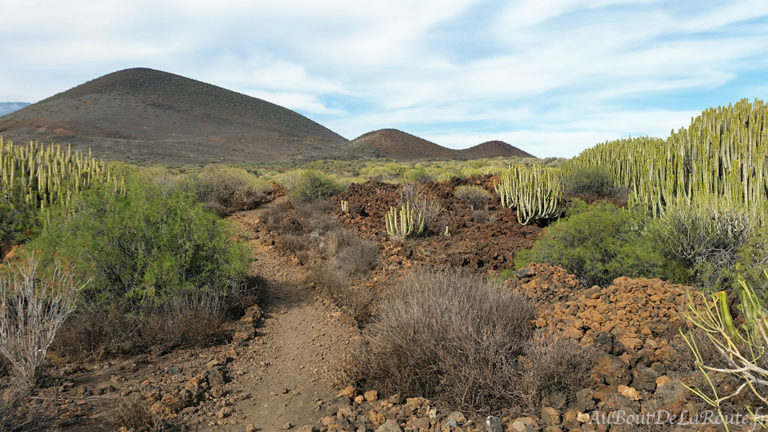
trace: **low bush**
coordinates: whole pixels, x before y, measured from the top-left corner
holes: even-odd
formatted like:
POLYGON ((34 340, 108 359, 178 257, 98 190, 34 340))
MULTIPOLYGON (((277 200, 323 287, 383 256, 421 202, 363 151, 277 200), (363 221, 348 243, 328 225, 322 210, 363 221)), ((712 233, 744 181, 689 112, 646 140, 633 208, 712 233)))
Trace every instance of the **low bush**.
POLYGON ((491 193, 483 187, 475 185, 459 185, 454 190, 454 196, 468 204, 473 211, 479 206, 491 198, 491 193))
POLYGON ((566 196, 607 198, 613 196, 616 191, 614 187, 614 176, 607 168, 600 166, 591 166, 567 170, 563 178, 564 186, 564 192, 566 196))
POLYGON ((576 392, 589 385, 591 381, 590 373, 598 353, 590 347, 584 347, 577 342, 569 339, 537 337, 529 341, 526 347, 524 363, 520 365, 520 377, 515 387, 520 401, 521 415, 537 412, 541 406, 542 401, 556 393, 566 396, 566 407, 576 400, 576 392))
POLYGON ((213 211, 222 216, 230 214, 235 211, 252 209, 267 200, 267 196, 271 189, 270 183, 259 180, 253 175, 242 169, 219 164, 211 164, 189 179, 188 186, 200 202, 213 211))
POLYGON ((39 215, 39 211, 33 206, 20 203, 13 203, 8 195, 3 190, 0 185, 0 260, 4 257, 10 247, 26 241, 33 237, 35 233, 39 231, 41 227, 41 219, 39 215))
POLYGON ((55 337, 57 332, 74 308, 77 295, 82 286, 75 279, 71 271, 63 270, 58 263, 48 276, 38 272, 38 262, 31 258, 22 264, 11 267, 7 274, 0 279, 0 351, 11 364, 13 372, 30 387, 35 386, 38 370, 44 361, 48 349, 55 337))
POLYGON ((305 170, 299 174, 295 184, 291 187, 284 186, 289 192, 290 199, 302 202, 310 202, 315 200, 329 197, 337 194, 345 190, 345 186, 339 183, 329 176, 320 172, 309 170, 305 170))
POLYGON ((521 268, 532 262, 539 262, 560 265, 579 278, 587 285, 608 285, 618 276, 641 277, 657 277, 678 280, 679 267, 666 261, 654 248, 644 234, 650 218, 620 208, 606 202, 596 202, 586 210, 559 221, 548 227, 530 250, 518 252, 515 261, 516 268, 521 268))
POLYGON ((367 287, 356 287, 352 286, 352 280, 340 270, 335 268, 333 264, 327 262, 317 264, 311 268, 311 273, 310 280, 318 289, 322 295, 329 299, 339 307, 349 313, 359 324, 363 325, 370 321, 375 306, 378 300, 378 296, 375 291, 367 287))
POLYGON ((404 203, 409 203, 417 214, 421 214, 424 219, 426 232, 441 225, 439 221, 443 209, 437 201, 432 197, 428 195, 421 185, 410 183, 406 183, 401 186, 399 202, 397 208, 401 207, 404 203))
POLYGON ((736 279, 735 270, 737 264, 743 259, 756 262, 747 263, 747 268, 756 268, 756 264, 768 260, 768 254, 763 242, 754 237, 759 232, 753 219, 748 211, 736 208, 721 208, 704 204, 677 204, 668 206, 663 214, 651 226, 650 239, 665 259, 675 261, 689 270, 686 281, 706 290, 718 290, 725 286, 732 286, 736 279))
POLYGON ((453 271, 441 273, 416 272, 407 275, 403 284, 393 289, 389 296, 379 305, 374 321, 364 330, 362 346, 346 367, 347 376, 364 388, 375 388, 386 394, 399 394, 404 397, 421 396, 459 408, 485 411, 502 409, 517 401, 515 389, 519 374, 516 364, 518 356, 524 354, 526 345, 533 332, 531 321, 535 318, 533 305, 525 295, 501 290, 477 277, 453 271))
MULTIPOLYGON (((191 196, 181 191, 166 192, 153 185, 132 179, 125 196, 116 196, 94 190, 84 196, 73 216, 62 214, 28 246, 39 257, 58 258, 74 263, 79 277, 92 280, 81 293, 75 318, 88 318, 91 313, 125 318, 116 321, 140 324, 143 318, 167 306, 171 300, 179 298, 195 299, 208 297, 227 298, 237 294, 244 284, 249 266, 249 255, 244 244, 233 241, 234 231, 229 223, 204 210, 191 196)), ((93 329, 89 336, 110 344, 111 339, 120 340, 124 328, 103 325, 93 329)), ((91 346, 99 343, 94 339, 83 343, 91 346)))
POLYGON ((406 170, 403 174, 403 177, 406 181, 420 183, 426 183, 433 182, 435 179, 433 175, 429 173, 426 169, 422 168, 414 168, 406 170))
POLYGON ((324 238, 324 251, 326 255, 326 259, 315 264, 311 270, 311 280, 325 296, 329 298, 340 307, 347 310, 361 325, 370 320, 373 308, 378 299, 377 292, 367 287, 354 287, 354 282, 365 276, 376 267, 379 261, 379 254, 377 244, 359 238, 350 231, 337 229, 327 233, 324 238))

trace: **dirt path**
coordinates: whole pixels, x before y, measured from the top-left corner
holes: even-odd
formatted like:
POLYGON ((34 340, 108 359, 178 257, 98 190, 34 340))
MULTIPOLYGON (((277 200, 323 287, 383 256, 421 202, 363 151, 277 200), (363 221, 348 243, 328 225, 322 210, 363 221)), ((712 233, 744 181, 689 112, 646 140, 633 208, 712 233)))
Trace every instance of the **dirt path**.
POLYGON ((332 376, 335 365, 344 357, 350 341, 356 334, 356 329, 339 321, 337 313, 314 297, 313 292, 305 284, 306 270, 278 252, 264 241, 263 225, 259 221, 259 216, 270 207, 279 204, 281 198, 259 209, 236 214, 232 218, 242 226, 249 243, 254 249, 255 261, 252 267, 252 273, 264 279, 266 284, 262 302, 264 317, 257 337, 238 349, 239 355, 230 368, 234 376, 228 387, 232 393, 241 395, 233 406, 233 418, 238 421, 228 429, 242 431, 249 424, 262 431, 297 429, 306 424, 314 424, 319 418, 336 409, 321 401, 331 401, 337 392, 332 386, 332 376))

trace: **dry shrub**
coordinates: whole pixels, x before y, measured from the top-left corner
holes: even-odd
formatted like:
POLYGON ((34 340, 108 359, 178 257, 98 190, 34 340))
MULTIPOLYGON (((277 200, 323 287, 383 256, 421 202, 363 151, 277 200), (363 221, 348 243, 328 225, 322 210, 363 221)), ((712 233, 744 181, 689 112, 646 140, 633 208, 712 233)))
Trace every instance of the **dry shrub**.
POLYGON ((188 296, 177 296, 170 300, 138 323, 138 334, 143 341, 141 345, 148 347, 155 345, 166 346, 206 346, 226 339, 226 334, 223 328, 229 317, 228 313, 228 301, 224 297, 212 293, 208 295, 188 296))
POLYGON ((24 263, 11 267, 7 275, 0 279, 0 351, 11 364, 13 373, 24 380, 29 386, 34 386, 39 368, 45 359, 46 353, 60 327, 74 309, 77 295, 82 286, 76 281, 72 272, 56 264, 48 276, 38 272, 38 262, 32 257, 27 259, 24 263))
POLYGON ((116 429, 121 428, 137 432, 155 432, 176 430, 170 421, 152 413, 146 403, 137 397, 130 397, 126 398, 119 398, 114 400, 109 420, 116 429))
POLYGON ((303 222, 304 227, 308 233, 313 233, 317 235, 323 235, 330 231, 334 230, 338 224, 335 218, 330 214, 335 207, 332 203, 324 199, 320 199, 309 202, 297 202, 296 209, 303 222))
POLYGON ((475 210, 472 212, 473 220, 476 222, 482 224, 494 223, 497 219, 497 215, 493 212, 486 210, 475 210))
POLYGON ((283 234, 279 239, 277 243, 278 247, 283 251, 289 254, 295 254, 308 248, 308 241, 307 236, 303 235, 287 234, 283 234))
POLYGON ((566 398, 566 407, 575 400, 577 392, 591 384, 590 370, 597 357, 597 351, 590 347, 585 347, 569 339, 537 337, 529 341, 525 349, 525 357, 519 365, 519 379, 515 386, 521 414, 534 413, 540 408, 541 400, 557 392, 563 394, 566 398))
POLYGON ((339 307, 347 311, 360 324, 364 324, 370 321, 374 307, 378 299, 377 293, 364 287, 353 287, 349 278, 336 269, 330 263, 326 262, 314 266, 311 270, 310 281, 316 285, 322 295, 328 298, 332 301, 339 307))
POLYGON ((260 220, 270 232, 282 234, 299 234, 303 232, 303 226, 294 218, 288 214, 293 210, 293 206, 289 201, 284 201, 267 209, 260 215, 260 220))
POLYGON ((311 280, 318 288, 322 294, 329 298, 340 307, 346 310, 361 324, 369 321, 378 297, 376 291, 363 287, 353 287, 355 280, 365 276, 378 264, 379 258, 378 246, 374 243, 358 238, 352 231, 341 229, 334 229, 326 234, 323 238, 324 249, 327 259, 314 265, 311 270, 311 280))
POLYGON ((346 370, 347 376, 364 388, 375 388, 387 394, 400 394, 406 397, 421 396, 448 404, 454 407, 485 412, 507 408, 516 398, 515 386, 519 375, 516 366, 517 357, 525 352, 526 344, 533 331, 531 321, 535 318, 534 307, 525 295, 501 290, 478 277, 455 271, 436 273, 417 271, 407 275, 403 284, 395 288, 379 307, 374 322, 365 329, 361 349, 348 364, 346 370))
POLYGON ((422 186, 412 183, 407 183, 402 185, 400 192, 400 199, 398 203, 398 207, 409 201, 411 206, 418 213, 423 215, 427 229, 435 227, 439 225, 437 222, 443 210, 437 201, 431 197, 423 190, 422 186))
POLYGON ((257 302, 258 290, 254 287, 223 295, 215 292, 197 293, 193 295, 176 295, 155 308, 148 308, 139 316, 129 317, 115 310, 88 309, 82 308, 73 314, 58 334, 54 348, 58 351, 75 358, 90 357, 97 358, 145 352, 155 349, 166 349, 181 346, 207 346, 224 341, 229 337, 223 325, 228 321, 241 315, 245 308, 257 302))
POLYGON ((239 210, 245 210, 253 208, 266 201, 271 190, 271 184, 258 180, 255 176, 242 169, 219 164, 212 164, 206 166, 201 172, 191 178, 189 186, 200 202, 218 214, 223 216, 239 210))
POLYGON ((376 267, 379 261, 379 255, 378 246, 372 242, 355 238, 354 242, 346 247, 339 249, 333 260, 334 267, 347 276, 364 276, 376 267))
POLYGON ((491 199, 491 193, 482 186, 472 185, 459 185, 454 190, 454 196, 468 204, 472 210, 474 210, 484 203, 491 199))
POLYGON ((21 382, 17 379, 11 379, 6 389, 0 388, 0 431, 47 431, 52 430, 55 417, 49 408, 48 410, 41 399, 32 397, 30 389, 25 382, 21 382))

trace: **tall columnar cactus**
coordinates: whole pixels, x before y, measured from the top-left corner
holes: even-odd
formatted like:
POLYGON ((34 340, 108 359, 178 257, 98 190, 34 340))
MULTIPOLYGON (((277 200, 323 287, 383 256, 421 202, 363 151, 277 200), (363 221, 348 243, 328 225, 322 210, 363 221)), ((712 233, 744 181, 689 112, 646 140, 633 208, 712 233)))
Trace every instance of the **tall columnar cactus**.
POLYGON ((561 184, 559 170, 544 167, 540 165, 512 165, 507 172, 502 175, 500 183, 495 188, 502 206, 516 210, 518 220, 521 224, 525 225, 535 221, 556 219, 561 215, 564 209, 561 190, 561 184))
POLYGON ((615 174, 615 185, 630 189, 630 205, 646 207, 654 216, 661 214, 668 203, 675 201, 694 203, 703 199, 714 200, 721 206, 738 205, 750 209, 762 224, 768 220, 768 105, 758 99, 751 103, 745 99, 735 104, 706 110, 692 121, 689 127, 675 131, 665 140, 654 138, 637 138, 607 142, 586 150, 565 165, 565 170, 587 166, 606 166, 615 174))
POLYGON ((392 207, 390 207, 389 211, 385 216, 386 229, 389 236, 393 238, 403 239, 424 234, 426 231, 426 221, 424 215, 412 207, 410 201, 406 201, 401 207, 399 211, 392 207))
POLYGON ((61 205, 67 208, 73 205, 73 196, 83 190, 98 184, 112 186, 116 193, 125 193, 124 179, 116 174, 110 164, 92 157, 90 153, 86 156, 68 149, 64 152, 59 145, 52 144, 48 145, 31 142, 27 145, 14 145, 11 141, 0 138, 0 186, 12 201, 32 205, 44 210, 54 205, 61 205))

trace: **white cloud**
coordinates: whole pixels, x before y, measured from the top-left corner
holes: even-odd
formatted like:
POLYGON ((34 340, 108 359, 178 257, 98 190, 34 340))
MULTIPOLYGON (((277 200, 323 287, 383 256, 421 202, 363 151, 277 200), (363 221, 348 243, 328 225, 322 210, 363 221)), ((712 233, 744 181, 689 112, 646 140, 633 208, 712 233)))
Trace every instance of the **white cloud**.
POLYGON ((132 66, 155 67, 250 94, 300 111, 349 138, 382 127, 406 127, 444 145, 467 146, 498 137, 539 155, 572 155, 597 141, 640 133, 659 135, 686 124, 692 113, 727 98, 763 96, 765 84, 744 79, 768 68, 768 3, 763 0, 739 0, 722 4, 718 2, 641 0, 570 0, 494 2, 463 0, 388 1, 238 0, 121 0, 51 2, 40 0, 3 0, 0 4, 1 32, 0 100, 39 100, 102 74, 132 66))

